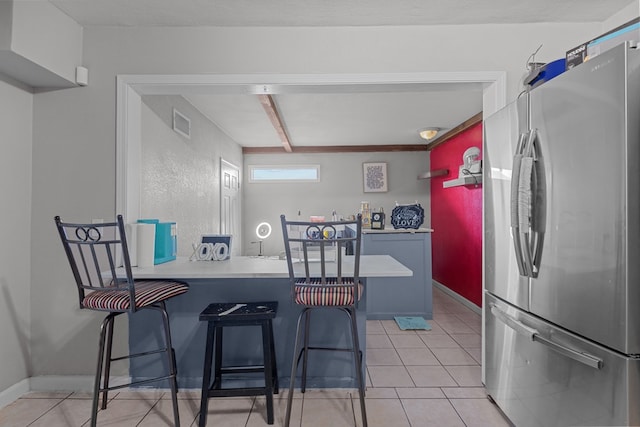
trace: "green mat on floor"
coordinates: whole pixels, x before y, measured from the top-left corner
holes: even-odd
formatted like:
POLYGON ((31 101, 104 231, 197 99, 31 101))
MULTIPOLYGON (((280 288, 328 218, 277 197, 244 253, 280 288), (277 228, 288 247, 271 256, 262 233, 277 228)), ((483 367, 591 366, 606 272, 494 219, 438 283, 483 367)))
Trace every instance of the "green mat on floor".
POLYGON ((397 316, 393 317, 401 330, 431 330, 431 328, 427 321, 422 317, 403 317, 397 316))

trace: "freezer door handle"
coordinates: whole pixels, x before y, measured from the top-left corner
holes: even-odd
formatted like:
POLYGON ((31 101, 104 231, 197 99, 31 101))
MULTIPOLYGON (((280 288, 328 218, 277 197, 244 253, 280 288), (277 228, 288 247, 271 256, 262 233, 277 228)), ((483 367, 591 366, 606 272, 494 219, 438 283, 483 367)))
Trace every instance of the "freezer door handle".
POLYGON ((534 335, 534 341, 538 342, 561 354, 595 369, 601 369, 603 365, 603 360, 592 355, 561 345, 548 339, 544 338, 539 335, 534 335))
POLYGON ((539 332, 535 329, 527 326, 521 322, 511 316, 505 312, 496 305, 491 303, 491 312, 496 318, 509 327, 514 330, 518 333, 525 336, 532 341, 539 332))
POLYGON ((526 325, 508 314, 501 309, 495 304, 490 304, 490 308, 491 312, 498 320, 518 333, 525 336, 530 340, 540 343, 557 352, 572 359, 595 369, 601 369, 603 365, 603 360, 590 354, 561 345, 544 337, 540 336, 539 331, 526 325))

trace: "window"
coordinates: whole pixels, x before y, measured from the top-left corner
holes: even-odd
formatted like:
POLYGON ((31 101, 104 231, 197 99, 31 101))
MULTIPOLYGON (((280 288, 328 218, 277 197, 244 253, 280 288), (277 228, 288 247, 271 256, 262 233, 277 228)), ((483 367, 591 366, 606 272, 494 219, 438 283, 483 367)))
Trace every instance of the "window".
POLYGON ((263 166, 249 165, 249 182, 320 182, 319 165, 289 165, 263 166))

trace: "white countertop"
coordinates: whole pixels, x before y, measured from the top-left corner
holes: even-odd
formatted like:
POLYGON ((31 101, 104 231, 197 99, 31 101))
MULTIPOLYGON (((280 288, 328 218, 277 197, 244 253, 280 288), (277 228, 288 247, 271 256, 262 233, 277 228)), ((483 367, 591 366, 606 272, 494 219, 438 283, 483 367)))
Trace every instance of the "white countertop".
MULTIPOLYGON (((252 278, 288 278, 288 270, 286 261, 273 258, 238 256, 224 261, 190 261, 186 258, 179 258, 174 261, 143 268, 137 267, 132 268, 134 278, 141 279, 197 279, 252 278)), ((408 277, 413 275, 412 271, 389 255, 362 255, 360 261, 360 277, 408 277)), ((349 276, 353 270, 353 257, 347 255, 343 260, 343 276, 349 276)), ((303 271, 303 264, 295 263, 303 271)), ((311 265, 319 265, 318 262, 311 265)))

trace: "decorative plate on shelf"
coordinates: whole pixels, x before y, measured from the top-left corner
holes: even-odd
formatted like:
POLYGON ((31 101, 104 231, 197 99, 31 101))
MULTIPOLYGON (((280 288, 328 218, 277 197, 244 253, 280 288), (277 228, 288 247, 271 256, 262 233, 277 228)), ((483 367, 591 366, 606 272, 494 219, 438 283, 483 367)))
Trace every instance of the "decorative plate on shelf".
POLYGON ((413 204, 409 205, 399 205, 394 208, 391 215, 391 224, 396 229, 402 228, 405 229, 417 229, 424 223, 424 210, 420 204, 413 204))

